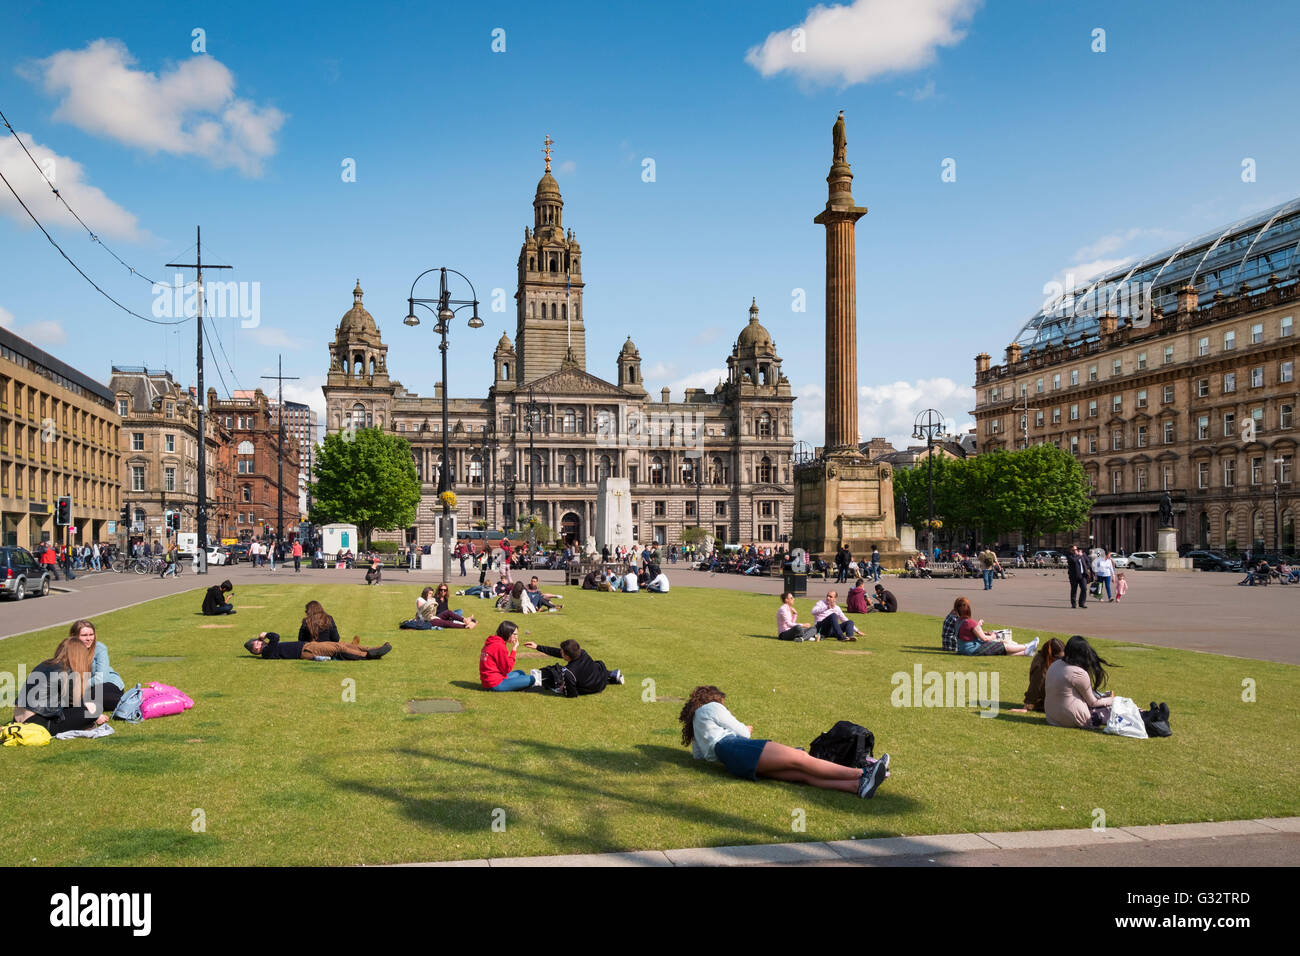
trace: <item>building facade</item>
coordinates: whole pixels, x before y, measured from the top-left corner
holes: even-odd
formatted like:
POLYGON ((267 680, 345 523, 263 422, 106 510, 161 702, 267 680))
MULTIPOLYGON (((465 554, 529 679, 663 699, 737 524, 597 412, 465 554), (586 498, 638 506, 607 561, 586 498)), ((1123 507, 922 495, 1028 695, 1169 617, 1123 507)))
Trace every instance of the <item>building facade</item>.
MULTIPOLYGON (((137 367, 113 366, 110 390, 121 421, 120 444, 122 503, 129 511, 133 535, 150 541, 167 539, 164 518, 166 511, 180 511, 182 532, 197 532, 198 472, 198 403, 195 391, 178 386, 170 372, 137 367)), ((218 507, 224 494, 218 463, 219 451, 225 440, 219 425, 210 416, 206 423, 206 490, 210 502, 218 507)))
MULTIPOLYGON (((298 497, 297 512, 305 517, 309 512, 308 484, 312 473, 316 444, 319 440, 317 413, 305 404, 285 400, 283 426, 287 445, 297 449, 297 478, 296 493, 298 497)), ((266 399, 271 418, 272 430, 280 428, 280 404, 268 395, 266 399)), ((256 393, 252 390, 235 390, 230 394, 237 399, 254 399, 256 393)))
POLYGON ((976 421, 981 452, 1048 441, 1080 458, 1096 501, 1088 526, 1074 534, 1044 538, 1043 546, 1061 546, 1072 541, 1118 551, 1155 550, 1159 503, 1166 490, 1172 498, 1179 546, 1248 550, 1296 550, 1295 525, 1300 506, 1294 483, 1297 402, 1295 321, 1300 312, 1300 200, 1295 200, 1121 269, 1076 292, 1070 316, 1057 317, 1050 308, 1030 322, 995 367, 984 352, 976 358, 976 421))
POLYGON ((42 542, 107 543, 114 540, 120 505, 119 419, 111 390, 6 329, 0 327, 0 543, 32 549, 42 542), (64 529, 55 525, 56 501, 61 496, 72 497, 72 531, 65 536, 64 529))
MULTIPOLYGON (((643 385, 640 352, 629 337, 611 363, 612 381, 587 371, 581 248, 573 232, 563 225, 563 200, 548 163, 533 200, 534 224, 526 228, 517 261, 515 340, 502 333, 493 353, 494 374, 485 398, 449 398, 450 477, 458 496, 458 526, 500 528, 531 511, 563 537, 582 542, 595 531, 597 483, 601 477, 628 477, 632 487, 635 534, 642 543, 676 543, 685 528, 700 525, 727 542, 776 544, 789 537, 792 519, 791 465, 793 398, 776 349, 754 303, 727 359, 727 378, 712 390, 688 389, 676 403, 666 388, 654 399, 643 385)), ((380 427, 410 440, 423 489, 413 536, 418 543, 427 544, 436 536, 437 494, 442 442, 442 384, 429 396, 414 394, 388 376, 385 345, 357 282, 352 308, 344 315, 329 343, 330 367, 325 387, 327 435, 348 427, 380 427)))
POLYGON ((220 450, 222 471, 232 476, 232 516, 223 520, 218 532, 222 537, 249 540, 275 535, 282 515, 284 525, 279 533, 286 537, 296 531, 300 518, 298 440, 289 437, 281 447, 277 421, 267 397, 259 388, 250 393, 236 392, 230 399, 219 399, 214 389, 208 389, 208 408, 227 435, 220 450))

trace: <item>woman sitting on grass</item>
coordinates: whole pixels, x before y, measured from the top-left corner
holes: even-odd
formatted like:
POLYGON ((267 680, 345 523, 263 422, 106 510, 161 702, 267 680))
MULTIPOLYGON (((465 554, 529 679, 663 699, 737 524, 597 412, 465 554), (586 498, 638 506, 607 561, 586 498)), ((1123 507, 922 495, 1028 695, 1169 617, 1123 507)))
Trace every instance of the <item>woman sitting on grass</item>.
POLYGON ((441 584, 435 589, 426 587, 421 598, 417 599, 417 616, 429 622, 432 626, 453 629, 471 629, 477 625, 476 618, 472 615, 467 619, 458 612, 449 608, 449 585, 441 584))
POLYGON ((957 599, 954 605, 954 612, 962 619, 957 634, 958 641, 957 648, 960 655, 969 656, 1022 655, 1031 656, 1037 651, 1038 643, 1037 637, 1026 646, 1010 641, 1001 641, 995 640, 986 635, 982 628, 983 620, 973 620, 970 602, 965 597, 957 599))
POLYGON ((1065 645, 1063 657, 1051 664, 1046 673, 1044 709, 1048 725, 1088 729, 1103 729, 1109 720, 1113 696, 1112 692, 1098 693, 1105 684, 1108 676, 1102 665, 1114 666, 1098 656, 1084 637, 1075 634, 1065 645))
POLYGON ((694 689, 678 717, 682 724, 682 744, 691 746, 694 758, 721 762, 733 775, 752 780, 759 776, 853 793, 862 798, 871 798, 888 774, 889 758, 888 754, 861 770, 812 757, 803 751, 769 740, 751 738, 752 726, 741 724, 722 703, 726 695, 715 686, 699 686, 694 689))
POLYGON ((541 685, 541 670, 526 672, 514 669, 519 642, 517 625, 507 620, 500 623, 496 631, 487 637, 480 656, 480 677, 482 686, 486 689, 501 692, 522 690, 541 685))
POLYGON ((864 614, 869 613, 870 609, 867 602, 866 594, 862 578, 857 578, 854 587, 849 590, 847 596, 847 611, 851 614, 864 614))
POLYGON ((91 683, 93 654, 78 636, 65 638, 58 646, 55 655, 35 668, 20 691, 14 708, 13 721, 19 723, 32 722, 43 727, 53 736, 69 731, 84 730, 107 722, 108 718, 97 687, 91 683))
POLYGON ((299 642, 342 642, 337 627, 333 618, 325 612, 320 602, 313 600, 305 605, 305 616, 301 623, 298 638, 299 642))
POLYGON ((90 620, 80 620, 73 623, 69 630, 69 637, 78 639, 92 655, 89 684, 92 689, 97 689, 97 693, 106 713, 111 712, 115 709, 125 689, 123 679, 111 666, 107 646, 98 642, 95 627, 90 620))
POLYGON ((1054 662, 1063 658, 1065 646, 1058 638, 1052 638, 1038 650, 1031 663, 1030 667, 1028 688, 1024 696, 1024 707, 1014 709, 1010 712, 1019 713, 1038 711, 1042 712, 1044 708, 1045 694, 1045 680, 1046 672, 1054 662))

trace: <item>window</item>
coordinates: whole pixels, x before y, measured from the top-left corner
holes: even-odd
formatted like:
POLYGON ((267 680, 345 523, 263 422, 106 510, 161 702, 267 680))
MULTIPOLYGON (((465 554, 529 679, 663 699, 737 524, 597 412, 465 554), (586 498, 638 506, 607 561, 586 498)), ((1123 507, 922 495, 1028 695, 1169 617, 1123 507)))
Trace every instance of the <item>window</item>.
POLYGON ((1224 393, 1230 393, 1236 390, 1236 372, 1226 372, 1223 377, 1223 387, 1222 389, 1224 393))
POLYGON ((1175 439, 1175 425, 1173 421, 1167 421, 1163 423, 1163 444, 1172 444, 1175 439))
POLYGON ((1169 345, 1164 348, 1163 357, 1163 364, 1167 365, 1174 363, 1174 346, 1169 345))
POLYGON ((1145 490, 1147 473, 1145 467, 1140 466, 1136 468, 1135 476, 1136 482, 1136 491, 1141 492, 1145 490))
POLYGON ((1172 465, 1167 465, 1163 467, 1162 480, 1162 490, 1172 490, 1174 483, 1174 470, 1172 465))
POLYGON ((1251 388, 1261 388, 1264 384, 1264 371, 1263 367, 1256 367, 1251 369, 1251 388))
POLYGON ((1174 400, 1174 385, 1164 385, 1162 392, 1162 404, 1171 404, 1174 400))
POLYGON ((1223 482, 1225 488, 1230 488, 1235 486, 1235 469, 1236 461, 1232 458, 1226 458, 1223 462, 1223 482))
POLYGON ((1201 489, 1207 489, 1209 480, 1209 462, 1199 462, 1197 465, 1197 487, 1201 489))
POLYGON ((1146 447, 1147 443, 1148 427, 1144 425, 1138 425, 1136 431, 1136 443, 1137 447, 1146 447))
POLYGON ((1137 392, 1135 403, 1138 409, 1147 407, 1148 395, 1147 390, 1143 389, 1137 392))
POLYGON ((173 492, 176 490, 175 485, 175 467, 169 467, 164 469, 164 490, 168 492, 173 492))
POLYGON ((1091 382, 1096 382, 1098 378, 1098 366, 1094 364, 1089 367, 1088 380, 1091 382))
POLYGON ((1253 456, 1250 460, 1250 483, 1253 485, 1258 485, 1262 482, 1263 464, 1263 460, 1262 456, 1253 456))
POLYGON ((1044 426, 1044 412, 1040 410, 1035 412, 1035 427, 1040 428, 1044 426))
POLYGON ((658 500, 653 503, 653 513, 655 517, 666 517, 666 501, 658 500))
POLYGON ((1061 376, 1059 373, 1053 374, 1052 385, 1053 390, 1059 390, 1061 387, 1061 376))
POLYGON ((1070 382, 1071 386, 1077 386, 1079 383, 1079 369, 1072 369, 1070 372, 1070 382))
POLYGON ((144 443, 144 433, 137 432, 133 432, 131 448, 134 451, 143 451, 145 446, 144 443))
POLYGON ((1282 455, 1281 458, 1279 478, 1280 483, 1285 484, 1290 484, 1291 480, 1292 455, 1282 455))
POLYGON ((1044 389, 1044 378, 1038 378, 1036 382, 1036 393, 1042 393, 1044 389))
POLYGON ((245 440, 240 442, 237 447, 237 455, 254 455, 254 444, 250 441, 245 440))
POLYGON ((1120 413, 1122 408, 1122 395, 1114 395, 1112 398, 1112 411, 1116 414, 1120 413))
POLYGON ((165 405, 165 417, 169 419, 174 418, 174 403, 168 401, 165 405))
POLYGON ((1280 321, 1280 328, 1279 333, 1280 337, 1290 337, 1293 333, 1293 316, 1285 316, 1280 321))
POLYGON ((132 481, 132 492, 141 492, 145 491, 145 467, 136 465, 131 467, 132 481))
POLYGON ((696 501, 687 499, 685 502, 685 516, 689 518, 696 517, 696 507, 695 509, 696 501))
POLYGON ((1231 412, 1226 412, 1223 416, 1223 433, 1224 437, 1232 438, 1236 438, 1236 420, 1235 413, 1231 412))
POLYGON ((1122 472, 1118 470, 1114 470, 1111 474, 1112 480, 1112 493, 1118 493, 1122 492, 1123 488, 1122 472))
POLYGON ((1197 351, 1197 355, 1200 357, 1208 356, 1209 352, 1209 337, 1203 337, 1198 340, 1197 351))
POLYGON ((1052 421, 1053 425, 1061 423, 1061 410, 1059 407, 1052 410, 1052 421))
POLYGON ((1112 431, 1112 450, 1122 450, 1123 446, 1123 433, 1119 430, 1112 431))
POLYGON ((119 417, 125 418, 129 412, 129 405, 127 399, 119 399, 117 402, 117 409, 119 417))
POLYGON ((1088 408, 1088 417, 1093 418, 1097 417, 1097 400, 1090 400, 1088 408))
POLYGON ((757 427, 758 437, 763 438, 772 438, 772 423, 771 416, 765 412, 758 418, 757 427))
POLYGON ((241 500, 245 503, 251 503, 252 499, 251 494, 251 485, 246 484, 241 487, 241 500))
POLYGON ((1224 351, 1230 351, 1235 349, 1235 330, 1229 330, 1224 332, 1223 341, 1223 347, 1224 351))
POLYGON ((1280 405, 1279 410, 1279 428, 1284 429, 1289 429, 1293 427, 1293 405, 1288 403, 1280 405))
POLYGON ((1078 436, 1072 436, 1070 439, 1070 451, 1071 455, 1078 456, 1079 452, 1079 441, 1078 436))
POLYGON ((765 456, 758 462, 757 475, 757 481, 765 483, 770 483, 774 480, 772 464, 770 457, 765 456))
POLYGON ((1122 375, 1122 360, 1117 358, 1118 359, 1113 360, 1112 367, 1112 377, 1122 375))
POLYGON ((1147 352, 1140 352, 1137 357, 1137 370, 1145 370, 1147 367, 1147 352))
POLYGON ((1288 360, 1280 363, 1279 368, 1279 375, 1278 379, 1279 383, 1288 383, 1293 381, 1294 360, 1288 360))
POLYGON ((715 501, 715 517, 725 517, 727 514, 727 503, 724 501, 715 501))
POLYGON ((1197 380, 1197 397, 1204 397, 1208 396, 1210 388, 1210 383, 1208 378, 1197 380))
POLYGON ((664 468, 662 459, 656 456, 651 459, 649 467, 649 480, 652 485, 660 485, 664 484, 664 468))
POLYGON ((759 503, 759 515, 762 517, 767 517, 769 518, 774 516, 774 503, 771 501, 763 501, 759 503))
POLYGON ((1197 420, 1197 439, 1208 439, 1209 435, 1209 415, 1200 415, 1197 420))
POLYGON ((1079 418, 1079 405, 1077 403, 1070 405, 1069 420, 1072 421, 1077 421, 1079 418))
POLYGON ((1253 324, 1251 328, 1251 344, 1260 344, 1263 340, 1263 323, 1253 324))
POLYGON ((1251 417, 1254 424, 1256 433, 1264 431, 1264 409, 1260 407, 1251 410, 1251 417))
POLYGON ((989 422, 989 433, 994 434, 999 433, 1001 429, 1001 419, 994 419, 989 422))
POLYGON ((240 459, 238 462, 237 473, 242 474, 250 474, 253 472, 252 461, 245 459, 240 459))
POLYGON ((1096 454, 1097 450, 1097 436, 1092 434, 1089 438, 1089 454, 1096 454))
POLYGON ((164 435, 165 441, 165 451, 173 454, 176 450, 175 435, 173 434, 169 433, 164 435))

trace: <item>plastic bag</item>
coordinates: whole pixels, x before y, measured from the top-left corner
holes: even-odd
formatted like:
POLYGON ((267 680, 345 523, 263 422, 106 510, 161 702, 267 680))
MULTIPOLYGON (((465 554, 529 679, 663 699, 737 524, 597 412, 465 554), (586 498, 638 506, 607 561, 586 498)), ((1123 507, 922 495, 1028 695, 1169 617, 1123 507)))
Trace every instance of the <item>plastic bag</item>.
POLYGON ((1141 713, 1134 701, 1130 698, 1117 696, 1113 698, 1110 716, 1104 729, 1104 733, 1141 739, 1146 739, 1148 735, 1141 713))

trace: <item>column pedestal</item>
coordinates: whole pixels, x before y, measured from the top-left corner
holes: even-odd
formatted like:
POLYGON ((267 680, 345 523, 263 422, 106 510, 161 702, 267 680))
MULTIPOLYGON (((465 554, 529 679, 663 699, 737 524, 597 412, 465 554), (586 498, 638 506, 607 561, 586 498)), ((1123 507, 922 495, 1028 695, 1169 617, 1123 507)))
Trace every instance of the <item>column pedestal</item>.
POLYGON ((1162 527, 1157 530, 1157 554, 1154 564, 1155 569, 1163 571, 1178 571, 1182 572, 1194 570, 1191 559, 1179 557, 1177 549, 1177 536, 1176 529, 1171 527, 1162 527))

